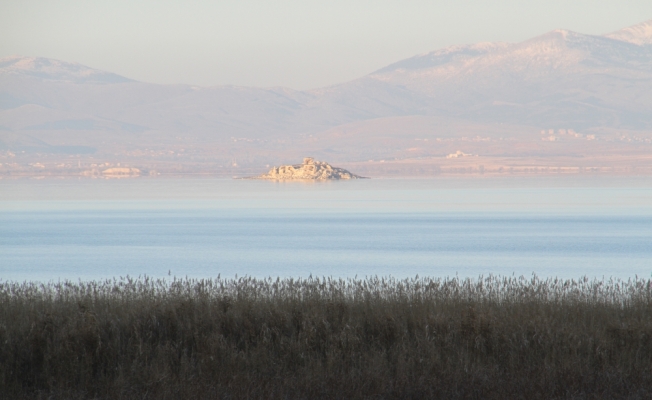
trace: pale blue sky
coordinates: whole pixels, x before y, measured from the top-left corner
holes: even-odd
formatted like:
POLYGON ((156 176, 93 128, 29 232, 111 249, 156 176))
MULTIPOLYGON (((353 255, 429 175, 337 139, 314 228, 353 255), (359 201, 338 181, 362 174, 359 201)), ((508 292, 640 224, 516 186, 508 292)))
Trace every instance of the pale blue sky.
POLYGON ((226 84, 253 86, 285 86, 297 89, 318 87, 354 79, 401 59, 450 45, 489 41, 518 42, 554 29, 563 28, 590 34, 602 34, 644 21, 652 18, 652 0, 388 0, 274 0, 179 1, 163 0, 84 0, 3 0, 0 6, 0 57, 11 55, 41 56, 76 62, 143 81, 159 83, 184 83, 204 86, 226 84))

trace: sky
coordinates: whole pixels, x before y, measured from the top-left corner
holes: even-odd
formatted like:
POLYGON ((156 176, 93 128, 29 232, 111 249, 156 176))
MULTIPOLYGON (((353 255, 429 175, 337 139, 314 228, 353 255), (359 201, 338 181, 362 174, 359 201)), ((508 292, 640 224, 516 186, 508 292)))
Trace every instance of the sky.
POLYGON ((652 18, 652 0, 290 0, 143 0, 139 1, 127 0, 3 0, 0 6, 0 57, 15 55, 46 57, 75 62, 145 82, 169 84, 180 83, 202 86, 235 85, 265 87, 282 86, 298 89, 316 88, 355 79, 402 59, 448 46, 488 41, 519 42, 555 29, 567 29, 588 34, 605 34, 652 18))

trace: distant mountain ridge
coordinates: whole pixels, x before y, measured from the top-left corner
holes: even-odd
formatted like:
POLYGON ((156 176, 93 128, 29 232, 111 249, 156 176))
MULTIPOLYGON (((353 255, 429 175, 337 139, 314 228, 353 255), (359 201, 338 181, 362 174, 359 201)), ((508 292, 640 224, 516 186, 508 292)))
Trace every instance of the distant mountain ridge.
MULTIPOLYGON (((186 85, 159 85, 139 82, 114 74, 67 62, 43 58, 11 56, 0 59, 0 147, 15 148, 23 143, 25 147, 38 148, 37 143, 109 149, 172 145, 182 141, 202 147, 202 143, 212 143, 232 155, 240 154, 242 143, 260 143, 258 150, 274 148, 270 142, 282 147, 295 146, 297 155, 311 147, 317 157, 325 155, 334 160, 369 157, 376 150, 364 152, 362 148, 376 149, 383 140, 415 140, 409 132, 401 131, 400 125, 379 124, 374 121, 399 121, 406 126, 419 126, 419 132, 466 137, 470 126, 504 126, 504 135, 516 138, 551 127, 596 132, 620 130, 652 131, 652 20, 601 36, 587 35, 566 30, 555 30, 520 43, 482 43, 448 47, 399 61, 353 81, 314 90, 300 91, 284 88, 253 88, 233 86, 201 87, 186 85)), ((395 143, 383 146, 382 154, 390 154, 395 143)))
POLYGON ((87 67, 77 63, 73 63, 39 57, 32 57, 11 56, 0 59, 0 74, 15 75, 23 75, 47 80, 64 82, 79 83, 115 83, 134 82, 131 79, 115 74, 87 67))
POLYGON ((511 44, 502 43, 452 47, 408 59, 386 67, 372 74, 373 78, 428 95, 438 107, 459 116, 478 121, 503 121, 540 126, 547 121, 557 124, 564 124, 583 129, 594 126, 621 126, 636 129, 649 129, 652 125, 652 96, 647 95, 652 89, 652 46, 640 43, 649 39, 647 28, 652 22, 647 22, 607 36, 592 36, 565 30, 556 30, 521 43, 511 44), (612 122, 605 120, 605 113, 611 116, 612 122), (617 40, 613 37, 621 37, 629 40, 617 40), (627 32, 638 32, 629 36, 627 32))

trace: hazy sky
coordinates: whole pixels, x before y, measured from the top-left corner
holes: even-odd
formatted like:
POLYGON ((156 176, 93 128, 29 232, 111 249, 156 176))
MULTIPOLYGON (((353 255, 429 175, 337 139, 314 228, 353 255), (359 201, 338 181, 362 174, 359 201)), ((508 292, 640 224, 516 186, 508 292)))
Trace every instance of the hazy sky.
POLYGON ((554 29, 563 28, 590 34, 602 34, 644 21, 652 18, 652 0, 273 0, 187 0, 181 1, 159 0, 79 0, 3 0, 0 5, 0 57, 11 55, 41 56, 76 62, 143 81, 159 83, 185 83, 205 86, 224 84, 255 86, 285 86, 301 89, 323 86, 357 78, 398 60, 450 45, 489 41, 518 42, 554 29))

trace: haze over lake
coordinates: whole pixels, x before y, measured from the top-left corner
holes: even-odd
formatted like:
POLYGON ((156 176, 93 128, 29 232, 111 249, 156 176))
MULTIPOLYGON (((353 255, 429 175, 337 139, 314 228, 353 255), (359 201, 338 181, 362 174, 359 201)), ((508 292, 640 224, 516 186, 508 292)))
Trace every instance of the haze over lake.
POLYGON ((649 277, 652 272, 652 179, 646 177, 620 178, 559 178, 543 177, 536 179, 494 179, 369 180, 312 184, 210 179, 62 180, 0 180, 0 279, 9 280, 101 279, 129 275, 210 277, 244 275, 260 277, 352 276, 387 275, 406 278, 417 274, 434 276, 527 275, 567 277, 649 277))

